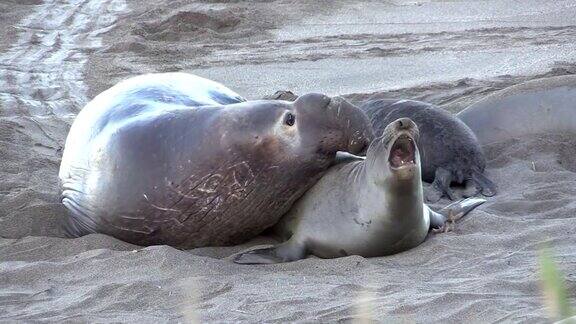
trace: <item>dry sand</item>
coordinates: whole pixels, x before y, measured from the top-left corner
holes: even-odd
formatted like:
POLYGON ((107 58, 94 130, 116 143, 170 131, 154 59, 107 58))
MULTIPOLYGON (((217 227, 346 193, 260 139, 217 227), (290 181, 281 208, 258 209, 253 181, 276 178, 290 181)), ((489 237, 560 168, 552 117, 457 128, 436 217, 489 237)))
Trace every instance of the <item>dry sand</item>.
POLYGON ((253 245, 274 243, 263 236, 241 246, 180 251, 167 246, 137 247, 100 234, 74 239, 65 239, 57 223, 66 214, 59 202, 57 175, 62 148, 71 120, 91 97, 122 79, 139 73, 184 70, 213 78, 253 99, 283 88, 299 93, 314 91, 345 95, 356 101, 373 96, 413 98, 433 102, 455 112, 494 91, 537 77, 576 73, 576 3, 572 1, 337 1, 166 1, 83 0, 71 1, 0 1, 0 121, 0 321, 184 322, 196 319, 207 321, 348 321, 367 309, 369 316, 377 321, 456 322, 548 322, 536 274, 536 252, 543 242, 553 249, 571 296, 576 296, 576 186, 576 140, 573 134, 550 134, 493 144, 485 148, 489 159, 488 175, 500 186, 500 193, 461 221, 454 232, 436 235, 417 248, 395 256, 368 259, 356 256, 330 260, 312 258, 288 264, 265 266, 242 266, 231 263, 231 255, 253 245))

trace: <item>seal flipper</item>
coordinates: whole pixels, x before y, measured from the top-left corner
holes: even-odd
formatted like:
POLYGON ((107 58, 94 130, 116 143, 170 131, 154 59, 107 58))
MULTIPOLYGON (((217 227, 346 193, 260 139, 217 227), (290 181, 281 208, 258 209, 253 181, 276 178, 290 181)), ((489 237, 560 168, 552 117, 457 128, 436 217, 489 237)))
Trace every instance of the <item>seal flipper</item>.
POLYGON ((448 218, 439 213, 434 211, 428 207, 429 211, 430 225, 430 229, 433 230, 439 230, 443 228, 447 219, 448 218))
POLYGON ((443 215, 447 217, 452 217, 451 220, 458 220, 464 216, 472 210, 482 204, 486 202, 486 199, 475 197, 471 197, 469 198, 463 199, 448 205, 441 209, 439 212, 443 215))
POLYGON ((474 170, 473 173, 472 178, 477 187, 479 187, 481 192, 485 196, 490 197, 494 196, 497 192, 496 185, 481 172, 477 170, 474 170))
POLYGON ((462 193, 462 196, 466 198, 477 196, 480 192, 481 194, 481 189, 477 186, 476 182, 471 178, 465 180, 465 188, 462 193))
POLYGON ((439 212, 435 212, 430 209, 430 229, 437 231, 448 231, 449 229, 446 224, 448 221, 453 223, 463 217, 471 211, 480 205, 487 201, 486 199, 474 197, 471 197, 455 202, 444 207, 439 212))
POLYGON ((450 187, 451 182, 453 177, 451 172, 443 168, 440 167, 435 170, 435 178, 430 189, 426 194, 426 198, 429 202, 433 203, 438 201, 444 195, 448 196, 449 200, 455 200, 456 198, 450 187))
POLYGON ((302 259, 306 257, 306 249, 304 245, 293 243, 292 240, 270 248, 258 249, 242 253, 234 257, 233 262, 240 264, 271 264, 289 262, 302 259))

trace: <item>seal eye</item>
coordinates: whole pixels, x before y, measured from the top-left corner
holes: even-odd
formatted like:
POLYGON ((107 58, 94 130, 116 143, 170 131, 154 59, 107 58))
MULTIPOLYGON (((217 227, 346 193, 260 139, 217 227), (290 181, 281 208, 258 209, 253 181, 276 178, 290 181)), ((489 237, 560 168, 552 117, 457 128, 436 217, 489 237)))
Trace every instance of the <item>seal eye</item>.
POLYGON ((287 113, 285 117, 284 123, 289 126, 293 126, 295 123, 296 117, 291 113, 287 113))

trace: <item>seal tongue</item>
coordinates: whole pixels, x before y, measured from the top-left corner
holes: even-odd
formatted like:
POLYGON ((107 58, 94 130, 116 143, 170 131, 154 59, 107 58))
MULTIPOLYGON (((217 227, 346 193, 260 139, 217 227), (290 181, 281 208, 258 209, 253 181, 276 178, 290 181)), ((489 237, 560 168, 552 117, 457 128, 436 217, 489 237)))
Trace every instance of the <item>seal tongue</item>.
POLYGON ((409 164, 414 164, 414 155, 415 149, 413 140, 410 138, 405 136, 401 136, 395 141, 392 147, 389 159, 391 166, 397 168, 409 164))

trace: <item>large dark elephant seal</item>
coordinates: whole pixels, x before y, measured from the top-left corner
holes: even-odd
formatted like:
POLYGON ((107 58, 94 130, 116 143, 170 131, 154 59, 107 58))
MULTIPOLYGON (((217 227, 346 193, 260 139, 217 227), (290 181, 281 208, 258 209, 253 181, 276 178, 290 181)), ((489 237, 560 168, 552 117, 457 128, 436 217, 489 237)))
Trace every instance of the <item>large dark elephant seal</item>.
POLYGON ((292 234, 289 240, 275 247, 255 250, 237 255, 233 261, 243 264, 273 263, 293 261, 304 258, 310 253, 323 258, 332 258, 350 255, 360 255, 366 257, 382 256, 400 252, 415 247, 424 241, 430 229, 443 227, 450 213, 452 218, 459 218, 486 200, 478 198, 471 198, 452 205, 440 213, 436 213, 424 204, 419 152, 415 142, 418 136, 418 126, 408 118, 401 118, 388 125, 382 135, 373 141, 369 147, 366 158, 339 164, 331 168, 293 207, 277 226, 280 232, 292 234))
POLYGON ((422 165, 422 176, 424 181, 433 183, 432 190, 427 191, 426 199, 431 202, 437 202, 445 193, 452 201, 456 198, 450 187, 451 182, 466 184, 465 196, 473 196, 480 192, 486 196, 493 196, 496 192, 496 185, 483 174, 486 166, 486 159, 474 133, 460 120, 448 112, 431 104, 412 100, 380 99, 365 102, 360 107, 368 116, 376 133, 381 133, 388 124, 399 118, 406 117, 411 119, 418 125, 420 132, 420 137, 417 144, 421 155, 422 165))
POLYGON ((246 101, 232 91, 217 83, 184 73, 171 73, 140 76, 124 81, 100 94, 81 111, 74 122, 67 139, 59 175, 63 189, 62 202, 71 211, 69 229, 72 234, 104 233, 138 245, 166 244, 182 248, 234 244, 254 236, 275 223, 307 189, 313 185, 334 162, 337 151, 362 152, 373 137, 367 117, 357 108, 340 99, 332 99, 320 94, 307 94, 292 103, 281 101, 246 101))
POLYGON ((576 75, 537 79, 502 90, 493 94, 461 111, 457 116, 472 129, 481 143, 488 144, 505 139, 518 138, 532 134, 567 132, 574 133, 576 129, 576 75))

